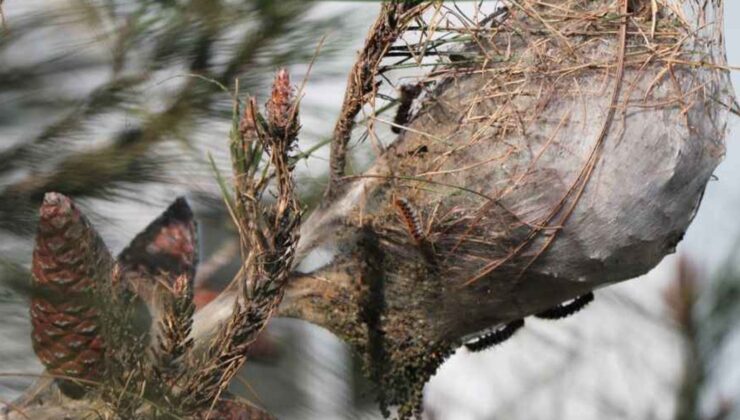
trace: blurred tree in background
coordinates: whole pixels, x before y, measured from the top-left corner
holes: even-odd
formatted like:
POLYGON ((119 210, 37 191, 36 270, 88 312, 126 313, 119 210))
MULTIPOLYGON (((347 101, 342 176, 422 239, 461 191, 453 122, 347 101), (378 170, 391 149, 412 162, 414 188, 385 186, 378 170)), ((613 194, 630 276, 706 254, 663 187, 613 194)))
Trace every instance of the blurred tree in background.
MULTIPOLYGON (((58 191, 85 203, 138 201, 163 203, 171 201, 173 194, 189 191, 220 204, 219 192, 212 187, 213 172, 205 163, 206 150, 215 137, 213 133, 228 124, 232 105, 230 93, 238 77, 241 92, 263 92, 277 66, 309 62, 321 37, 342 24, 332 17, 310 18, 312 3, 300 1, 124 0, 77 0, 52 2, 26 2, 27 12, 12 19, 0 36, 0 182, 0 234, 9 241, 26 242, 34 230, 37 209, 45 191, 58 191)), ((28 262, 29 252, 1 256, 6 271, 13 263, 28 262)), ((332 52, 329 46, 321 52, 332 52)))
POLYGON ((691 420, 698 419, 717 420, 737 418, 740 414, 737 407, 740 402, 736 395, 717 395, 716 388, 719 381, 726 380, 723 376, 740 378, 736 373, 723 372, 720 367, 729 363, 733 355, 731 348, 733 338, 737 338, 740 332, 740 253, 739 246, 715 277, 708 282, 686 258, 679 259, 676 279, 666 291, 665 296, 671 318, 682 339, 684 356, 684 365, 676 396, 677 405, 675 420, 691 420))

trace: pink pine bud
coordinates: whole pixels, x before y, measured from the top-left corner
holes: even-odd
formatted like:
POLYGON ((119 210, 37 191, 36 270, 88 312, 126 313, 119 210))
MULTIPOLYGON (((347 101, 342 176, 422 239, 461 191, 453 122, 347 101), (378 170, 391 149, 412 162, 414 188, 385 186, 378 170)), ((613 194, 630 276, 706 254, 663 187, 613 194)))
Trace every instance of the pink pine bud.
POLYGON ((287 70, 281 68, 277 73, 274 81, 271 96, 266 105, 269 126, 273 136, 283 139, 289 140, 293 138, 297 135, 298 123, 298 119, 294 93, 287 70))

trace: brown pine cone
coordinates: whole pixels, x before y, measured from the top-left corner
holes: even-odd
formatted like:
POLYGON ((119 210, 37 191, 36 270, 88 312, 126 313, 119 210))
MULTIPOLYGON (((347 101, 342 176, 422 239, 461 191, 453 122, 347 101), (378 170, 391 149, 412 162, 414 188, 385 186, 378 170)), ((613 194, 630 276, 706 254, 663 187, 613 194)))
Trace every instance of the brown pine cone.
MULTIPOLYGON (((32 339, 34 351, 51 374, 91 381, 99 379, 102 370, 103 344, 98 325, 98 314, 93 295, 96 284, 106 281, 114 261, 97 233, 69 198, 57 193, 47 193, 40 210, 40 217, 32 265, 34 294, 31 301, 32 339)), ((59 380, 60 388, 70 396, 78 396, 83 389, 69 381, 59 380)))
POLYGON ((222 399, 212 409, 201 414, 200 418, 204 418, 230 420, 275 420, 276 418, 261 409, 254 406, 232 400, 222 399))
POLYGON ((142 282, 152 286, 162 273, 167 275, 170 286, 180 275, 186 275, 192 280, 195 274, 198 256, 198 247, 195 222, 192 211, 184 198, 178 198, 174 203, 142 232, 137 235, 118 257, 118 261, 123 270, 125 279, 133 289, 139 292, 142 285, 136 284, 142 282))

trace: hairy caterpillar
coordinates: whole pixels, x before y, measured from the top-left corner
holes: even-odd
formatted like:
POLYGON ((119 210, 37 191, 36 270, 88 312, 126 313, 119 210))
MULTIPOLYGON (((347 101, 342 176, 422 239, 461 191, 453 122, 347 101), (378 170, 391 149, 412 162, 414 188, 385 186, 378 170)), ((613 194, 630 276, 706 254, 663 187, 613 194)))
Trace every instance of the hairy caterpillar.
POLYGON ((395 198, 394 204, 398 210, 401 217, 406 226, 409 233, 417 244, 421 244, 424 240, 424 236, 418 214, 407 200, 403 198, 395 198))
POLYGON ((420 94, 422 90, 422 84, 408 84, 401 86, 399 100, 400 103, 395 116, 391 129, 393 133, 398 134, 402 131, 402 127, 408 122, 411 115, 411 107, 413 102, 420 94))
POLYGON ((503 326, 481 336, 472 341, 465 343, 465 347, 472 352, 479 352, 502 343, 513 336, 516 331, 523 327, 525 323, 524 319, 519 319, 508 323, 503 326))
POLYGON ((420 252, 427 264, 430 270, 435 271, 439 269, 438 262, 432 245, 428 240, 422 228, 422 224, 418 214, 409 202, 403 198, 395 198, 393 202, 399 213, 402 220, 406 226, 408 232, 416 244, 420 252))
POLYGON ((564 318, 574 314, 584 308, 589 303, 594 300, 594 296, 593 292, 589 292, 589 293, 582 295, 569 302, 560 304, 552 308, 539 313, 534 316, 544 319, 555 320, 564 318))

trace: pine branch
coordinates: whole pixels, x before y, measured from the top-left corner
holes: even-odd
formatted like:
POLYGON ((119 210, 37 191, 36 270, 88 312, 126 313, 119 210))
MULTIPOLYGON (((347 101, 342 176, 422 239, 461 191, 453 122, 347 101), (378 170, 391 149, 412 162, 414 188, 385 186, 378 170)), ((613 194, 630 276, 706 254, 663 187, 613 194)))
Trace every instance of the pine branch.
POLYGON ((378 67, 394 43, 405 31, 410 22, 422 14, 432 3, 426 2, 420 5, 415 1, 394 1, 383 4, 380 14, 373 25, 366 39, 365 45, 359 54, 349 76, 345 95, 341 110, 333 132, 330 156, 330 165, 329 182, 325 193, 327 197, 335 197, 345 172, 347 147, 353 129, 355 125, 355 118, 370 98, 372 93, 376 88, 375 76, 378 72, 378 67))
POLYGON ((159 328, 159 334, 158 347, 155 351, 155 366, 160 373, 165 383, 174 384, 185 372, 186 366, 182 361, 182 357, 187 354, 192 347, 193 341, 189 337, 192 325, 192 316, 195 310, 195 306, 193 302, 193 292, 192 277, 184 274, 177 277, 170 291, 164 293, 163 313, 159 328))
POLYGON ((196 407, 217 401, 246 359, 248 348, 281 302, 292 264, 298 237, 301 214, 300 206, 295 195, 290 156, 295 146, 299 129, 297 109, 298 105, 287 72, 281 69, 276 76, 271 97, 266 106, 268 118, 264 119, 257 111, 256 100, 250 99, 238 125, 235 118, 231 146, 234 169, 236 194, 234 216, 241 239, 241 249, 244 260, 240 274, 236 277, 241 293, 235 304, 233 314, 208 349, 203 361, 207 364, 185 382, 183 394, 189 396, 186 405, 196 407), (277 199, 273 205, 266 205, 261 198, 267 187, 267 170, 258 171, 259 160, 254 157, 264 153, 268 154, 270 166, 275 172, 277 199))

